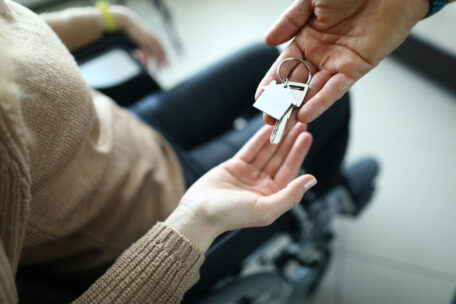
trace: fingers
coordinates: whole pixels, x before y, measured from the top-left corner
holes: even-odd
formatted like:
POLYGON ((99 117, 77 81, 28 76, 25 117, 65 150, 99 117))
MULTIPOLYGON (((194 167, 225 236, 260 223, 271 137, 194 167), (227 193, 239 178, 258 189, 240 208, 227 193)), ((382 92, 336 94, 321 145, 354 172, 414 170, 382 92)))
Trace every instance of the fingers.
MULTIPOLYGON (((302 58, 304 57, 297 44, 292 42, 282 53, 274 63, 261 81, 259 85, 255 94, 255 99, 259 98, 263 91, 263 87, 269 84, 273 80, 279 81, 277 77, 277 69, 281 61, 286 58, 291 57, 295 57, 302 58)), ((284 64, 281 68, 281 78, 289 77, 292 72, 298 67, 299 72, 297 72, 290 80, 294 81, 303 82, 305 83, 307 81, 308 73, 304 66, 297 61, 284 64), (293 78, 295 77, 299 77, 300 74, 302 78, 293 78)), ((266 124, 270 125, 274 125, 276 121, 275 119, 264 113, 263 118, 266 124)), ((314 66, 311 65, 312 74, 314 74, 316 70, 314 66)))
POLYGON ((274 118, 265 113, 263 113, 263 118, 264 122, 268 125, 272 125, 271 126, 275 125, 276 121, 274 118))
POLYGON ((301 167, 304 160, 305 156, 309 150, 312 140, 312 136, 308 133, 301 133, 289 151, 289 153, 285 156, 284 160, 276 170, 274 177, 274 181, 281 187, 288 184, 298 173, 301 167))
POLYGON ((159 42, 155 38, 151 37, 150 40, 150 42, 148 44, 151 52, 157 59, 159 66, 167 64, 167 59, 166 54, 163 48, 159 42))
POLYGON ((150 55, 156 59, 157 66, 160 67, 167 64, 167 59, 166 54, 160 43, 156 40, 150 32, 145 30, 140 43, 140 51, 144 54, 141 58, 141 64, 147 67, 147 63, 150 55))
POLYGON ((259 215, 262 216, 261 225, 269 225, 281 215, 299 203, 306 191, 316 184, 316 179, 311 175, 304 175, 298 177, 293 180, 283 189, 278 192, 266 197, 263 197, 258 200, 256 208, 259 215))
MULTIPOLYGON (((306 59, 299 46, 296 42, 293 42, 285 49, 273 64, 264 77, 261 81, 259 85, 255 94, 255 100, 261 95, 263 91, 263 87, 266 86, 273 80, 280 81, 277 77, 277 70, 280 62, 286 58, 295 57, 299 58, 306 59)), ((303 64, 298 61, 289 61, 282 65, 280 70, 280 74, 283 79, 287 78, 291 81, 306 83, 308 79, 308 72, 307 68, 303 64)), ((311 71, 313 81, 314 76, 318 71, 317 67, 308 61, 309 66, 311 71)))
POLYGON ((306 125, 301 124, 297 123, 295 127, 286 135, 280 144, 280 146, 268 161, 265 167, 264 171, 273 179, 277 172, 284 162, 291 149, 296 141, 297 137, 306 130, 306 125))
POLYGON ((312 13, 311 2, 310 0, 297 0, 286 10, 278 20, 272 27, 265 36, 265 43, 272 45, 278 45, 282 43, 287 41, 293 37, 304 24, 306 24, 312 13))
POLYGON ((313 95, 300 109, 297 117, 300 122, 307 123, 311 122, 329 108, 332 104, 343 96, 355 82, 356 80, 352 79, 341 73, 339 73, 330 77, 329 80, 324 81, 328 75, 322 75, 321 79, 318 79, 318 83, 316 83, 316 90, 319 92, 313 95))
POLYGON ((270 144, 269 142, 263 146, 263 147, 258 153, 252 163, 254 167, 262 171, 268 164, 273 156, 281 147, 289 145, 291 146, 296 139, 300 134, 306 130, 306 125, 300 124, 296 124, 296 121, 289 121, 286 129, 284 132, 284 139, 278 144, 270 144))
MULTIPOLYGON (((341 98, 356 81, 353 77, 350 77, 342 73, 333 74, 327 70, 318 70, 313 64, 309 63, 312 71, 312 77, 309 89, 303 104, 299 110, 297 116, 297 120, 303 123, 308 123, 314 120, 325 111, 336 101, 341 98)), ((255 98, 257 98, 264 92, 262 88, 273 80, 278 80, 276 75, 278 66, 283 59, 290 57, 295 57, 304 58, 297 43, 294 42, 288 46, 271 67, 263 79, 258 87, 255 98)), ((304 84, 307 80, 308 72, 305 66, 296 62, 296 65, 290 64, 284 64, 281 69, 281 78, 287 77, 292 81, 303 82, 304 84)), ((274 125, 276 120, 264 113, 263 117, 266 124, 270 125, 274 125)))
POLYGON ((273 127, 269 126, 263 126, 240 150, 234 157, 239 158, 248 163, 252 162, 260 151, 262 150, 265 144, 269 144, 269 138, 272 132, 273 127))
MULTIPOLYGON (((297 43, 294 42, 288 46, 281 54, 276 60, 268 71, 265 76, 261 81, 259 85, 255 94, 255 100, 259 97, 263 91, 263 87, 266 86, 273 80, 279 81, 277 77, 277 69, 279 65, 282 60, 289 57, 293 57, 304 58, 304 56, 299 47, 297 43)), ((280 72, 283 79, 289 75, 299 62, 297 60, 296 63, 292 62, 283 65, 280 72)), ((293 81, 303 82, 305 83, 307 79, 307 73, 304 79, 289 79, 293 81)))
MULTIPOLYGON (((276 74, 277 74, 277 67, 282 60, 289 57, 296 57, 303 58, 302 53, 299 48, 298 44, 294 42, 288 46, 271 67, 259 85, 256 94, 257 99, 263 92, 263 87, 273 80, 278 81, 276 74)), ((309 88, 303 103, 304 104, 314 96, 317 92, 321 90, 326 83, 333 75, 328 70, 318 70, 313 64, 309 63, 311 69, 312 77, 309 88)), ((294 81, 306 83, 308 75, 308 71, 305 66, 297 61, 291 61, 281 67, 281 74, 282 78, 288 77, 292 81, 294 81)), ((299 111, 300 114, 297 115, 297 120, 303 123, 310 122, 307 120, 308 114, 303 114, 306 112, 299 111)), ((266 114, 263 114, 263 118, 266 124, 273 125, 276 123, 275 119, 266 114)))
POLYGON ((147 66, 149 53, 148 52, 144 47, 140 47, 139 50, 138 48, 134 54, 136 59, 139 60, 140 64, 145 67, 147 66))

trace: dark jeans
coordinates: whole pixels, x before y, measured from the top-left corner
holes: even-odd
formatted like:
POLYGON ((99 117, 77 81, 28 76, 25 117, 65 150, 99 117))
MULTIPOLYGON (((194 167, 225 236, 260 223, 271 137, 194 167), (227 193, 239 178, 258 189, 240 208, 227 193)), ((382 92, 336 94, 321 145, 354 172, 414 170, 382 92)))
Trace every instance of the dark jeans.
MULTIPOLYGON (((135 103, 129 109, 164 136, 174 149, 181 163, 188 186, 213 167, 233 156, 248 139, 264 124, 261 114, 252 107, 255 91, 259 82, 279 54, 278 49, 261 44, 257 44, 240 51, 194 76, 171 90, 157 92, 135 103), (236 130, 232 128, 234 118, 246 113, 249 118, 246 128, 236 130)), ((323 192, 338 182, 340 168, 344 155, 348 138, 349 107, 348 96, 344 96, 333 107, 314 122, 309 125, 309 130, 315 139, 304 163, 306 171, 315 175, 319 182, 316 192, 323 192)))

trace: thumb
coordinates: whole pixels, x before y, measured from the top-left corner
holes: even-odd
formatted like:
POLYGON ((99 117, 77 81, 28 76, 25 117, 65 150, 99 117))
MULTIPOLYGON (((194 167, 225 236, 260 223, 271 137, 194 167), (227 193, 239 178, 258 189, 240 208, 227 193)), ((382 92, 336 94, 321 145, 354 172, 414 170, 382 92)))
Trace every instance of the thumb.
POLYGON ((294 37, 299 30, 306 24, 312 13, 311 0, 296 0, 282 15, 276 23, 272 27, 265 36, 265 43, 272 45, 278 45, 287 41, 294 37))
POLYGON ((296 205, 300 202, 305 192, 315 185, 317 181, 312 175, 303 175, 298 177, 293 180, 283 189, 269 196, 263 198, 258 204, 262 205, 260 209, 265 210, 264 219, 264 224, 267 225, 271 224, 274 221, 281 215, 296 205))

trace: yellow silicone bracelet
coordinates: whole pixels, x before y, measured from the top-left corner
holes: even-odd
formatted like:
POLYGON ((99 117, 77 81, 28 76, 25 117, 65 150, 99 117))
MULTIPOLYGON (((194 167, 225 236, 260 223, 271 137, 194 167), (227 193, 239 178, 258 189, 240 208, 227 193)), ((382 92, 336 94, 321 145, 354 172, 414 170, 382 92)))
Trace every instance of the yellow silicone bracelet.
POLYGON ((116 23, 114 17, 111 13, 109 7, 109 2, 107 1, 98 1, 95 6, 98 9, 102 12, 106 23, 106 31, 109 32, 114 32, 116 29, 116 23))

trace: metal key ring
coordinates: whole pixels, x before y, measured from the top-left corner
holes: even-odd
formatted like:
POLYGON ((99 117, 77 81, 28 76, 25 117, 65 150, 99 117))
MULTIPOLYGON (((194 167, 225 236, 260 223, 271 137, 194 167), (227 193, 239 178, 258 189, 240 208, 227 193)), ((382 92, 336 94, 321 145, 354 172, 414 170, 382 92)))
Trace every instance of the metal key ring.
POLYGON ((305 65, 308 71, 308 78, 306 84, 307 85, 309 85, 311 80, 312 75, 311 74, 311 70, 307 62, 304 60, 300 58, 294 57, 289 57, 291 58, 287 58, 281 61, 278 67, 277 72, 278 79, 283 83, 284 81, 281 76, 280 73, 280 69, 283 63, 288 62, 286 61, 296 60, 300 62, 305 65))

